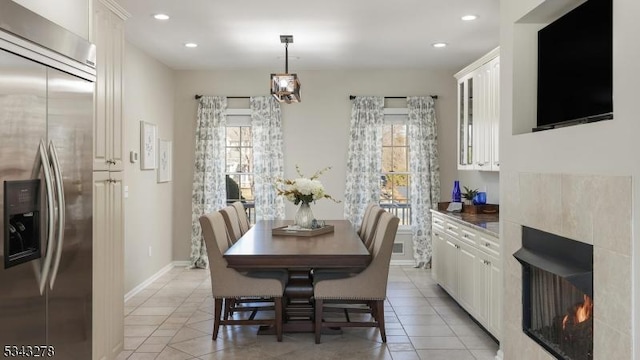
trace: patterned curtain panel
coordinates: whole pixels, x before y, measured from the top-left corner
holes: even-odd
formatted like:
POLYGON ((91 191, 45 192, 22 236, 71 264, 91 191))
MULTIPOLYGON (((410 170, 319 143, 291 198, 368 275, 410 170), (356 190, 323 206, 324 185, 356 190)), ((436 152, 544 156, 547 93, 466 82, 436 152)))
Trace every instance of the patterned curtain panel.
POLYGON ((378 203, 380 196, 380 185, 382 149, 382 130, 384 118, 384 97, 356 97, 352 102, 352 107, 350 131, 350 142, 348 152, 346 182, 344 201, 344 217, 357 227, 361 223, 366 206, 373 202, 378 203))
POLYGON ((440 187, 437 142, 437 128, 434 105, 434 100, 430 97, 408 97, 408 143, 410 151, 409 162, 409 170, 411 174, 410 195, 412 233, 414 256, 417 267, 430 267, 432 253, 431 224, 431 214, 430 209, 437 208, 437 204, 440 198, 440 187))
POLYGON ((227 97, 218 97, 204 96, 199 99, 195 144, 195 163, 192 196, 192 223, 190 267, 203 268, 208 267, 208 258, 199 223, 199 216, 216 211, 226 206, 225 167, 225 134, 227 101, 227 97))
POLYGON ((267 220, 284 219, 284 201, 282 197, 278 197, 274 185, 275 179, 284 177, 283 145, 281 123, 281 114, 280 105, 272 96, 250 97, 253 151, 255 204, 256 220, 267 220))

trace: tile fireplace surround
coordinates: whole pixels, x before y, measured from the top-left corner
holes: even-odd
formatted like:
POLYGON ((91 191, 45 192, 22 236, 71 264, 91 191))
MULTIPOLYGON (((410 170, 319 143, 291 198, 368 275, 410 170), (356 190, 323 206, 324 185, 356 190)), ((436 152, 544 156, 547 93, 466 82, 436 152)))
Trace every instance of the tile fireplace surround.
POLYGON ((594 249, 594 359, 631 359, 631 308, 632 304, 631 283, 632 265, 631 256, 631 242, 632 184, 631 177, 525 173, 506 173, 501 184, 505 190, 501 203, 502 241, 505 249, 504 254, 505 284, 503 342, 504 359, 522 359, 522 354, 528 354, 527 359, 555 359, 522 331, 522 272, 520 263, 512 256, 522 245, 522 225, 527 226, 593 245, 594 249))

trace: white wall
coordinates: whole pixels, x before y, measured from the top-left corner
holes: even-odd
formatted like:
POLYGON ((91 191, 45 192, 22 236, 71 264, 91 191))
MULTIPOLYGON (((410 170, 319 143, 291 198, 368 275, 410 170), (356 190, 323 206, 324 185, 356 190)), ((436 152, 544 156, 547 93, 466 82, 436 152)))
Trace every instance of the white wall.
MULTIPOLYGON (((175 182, 157 183, 157 170, 140 170, 140 162, 133 164, 125 160, 125 186, 128 186, 129 196, 125 200, 125 293, 129 291, 153 275, 172 261, 172 238, 174 221, 173 198, 175 182), (147 253, 151 246, 151 256, 147 253)), ((124 108, 125 154, 132 150, 140 151, 140 120, 157 124, 158 139, 174 140, 174 91, 175 85, 174 72, 163 64, 152 58, 134 46, 127 42, 125 51, 124 78, 124 108)))
POLYGON ((89 39, 89 30, 90 0, 12 0, 15 2, 46 18, 55 23, 64 27, 69 30, 86 39, 89 39))
MULTIPOLYGON (((453 74, 458 68, 448 71, 408 70, 351 70, 298 72, 302 85, 302 103, 282 106, 285 159, 285 177, 295 176, 295 165, 299 164, 305 175, 327 166, 334 167, 321 178, 329 194, 339 199, 344 199, 345 180, 351 106, 348 95, 402 96, 407 95, 437 95, 436 108, 443 199, 448 199, 450 190, 447 184, 451 184, 457 175, 455 159, 456 129, 455 103, 456 90, 453 74)), ((268 95, 269 75, 273 69, 260 70, 226 71, 177 71, 176 100, 175 157, 181 160, 175 163, 175 180, 174 260, 187 260, 190 254, 191 200, 194 143, 197 103, 194 99, 195 94, 235 96, 247 96, 268 95)), ((335 204, 330 201, 320 201, 312 208, 317 218, 334 219, 343 218, 343 204, 335 204)), ((292 219, 295 209, 293 205, 287 204, 287 217, 292 219)))
MULTIPOLYGON (((624 175, 633 177, 633 191, 629 196, 633 197, 633 229, 637 229, 640 224, 640 162, 638 158, 637 135, 640 131, 640 120, 637 114, 637 85, 640 81, 640 74, 637 70, 637 65, 640 61, 640 42, 636 41, 640 30, 640 25, 634 17, 640 12, 640 2, 633 0, 613 0, 614 11, 613 80, 614 120, 533 133, 525 132, 535 114, 531 115, 531 103, 535 104, 535 99, 521 96, 520 88, 530 85, 534 75, 526 71, 527 53, 536 56, 528 50, 520 48, 530 25, 513 25, 523 16, 539 5, 559 6, 563 3, 577 3, 581 1, 501 0, 501 122, 500 126, 501 192, 502 201, 512 195, 508 191, 520 172, 544 173, 615 175, 624 175)), ((633 308, 638 309, 639 261, 638 231, 633 231, 631 260, 633 268, 633 308)), ((634 358, 638 358, 640 312, 634 311, 632 339, 634 346, 634 358)), ((517 353, 505 354, 505 358, 517 357, 517 353)), ((505 299, 506 307, 510 306, 510 299, 505 299)))

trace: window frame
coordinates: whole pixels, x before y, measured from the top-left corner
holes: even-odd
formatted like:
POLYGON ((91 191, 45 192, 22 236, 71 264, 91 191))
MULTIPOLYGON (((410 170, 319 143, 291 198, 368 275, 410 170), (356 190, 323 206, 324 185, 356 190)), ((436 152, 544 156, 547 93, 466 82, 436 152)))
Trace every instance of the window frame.
MULTIPOLYGON (((237 108, 235 109, 227 109, 225 131, 225 170, 224 175, 235 175, 239 176, 246 175, 250 175, 255 178, 255 172, 227 172, 227 150, 230 146, 227 146, 227 137, 226 128, 231 127, 252 127, 251 118, 251 110, 248 108, 237 108)), ((250 211, 248 212, 251 223, 255 223, 255 211, 253 211, 255 206, 255 191, 252 191, 254 198, 250 200, 244 200, 243 206, 250 211)), ((253 141, 251 147, 253 154, 253 141)), ((225 199, 227 196, 226 191, 225 193, 225 199)))
MULTIPOLYGON (((408 126, 408 107, 384 107, 384 115, 383 126, 390 125, 403 125, 408 126)), ((411 214, 410 197, 407 193, 407 209, 409 209, 409 215, 408 224, 400 224, 398 227, 398 232, 411 232, 411 214)), ((409 153, 410 149, 407 138, 406 148, 407 150, 407 171, 401 172, 381 172, 381 177, 387 174, 408 175, 409 177, 409 185, 411 180, 411 173, 409 169, 409 153)), ((382 199, 381 198, 378 202, 381 207, 387 211, 391 208, 383 206, 382 199)))

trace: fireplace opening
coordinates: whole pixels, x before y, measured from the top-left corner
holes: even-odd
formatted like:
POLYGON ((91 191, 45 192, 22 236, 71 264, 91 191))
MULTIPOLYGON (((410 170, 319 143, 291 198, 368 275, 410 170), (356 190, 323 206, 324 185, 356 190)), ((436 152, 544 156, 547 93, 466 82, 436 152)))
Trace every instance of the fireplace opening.
POLYGON ((593 246, 531 228, 523 227, 523 246, 514 255, 522 265, 523 275, 523 331, 557 358, 567 360, 593 360, 593 246))

